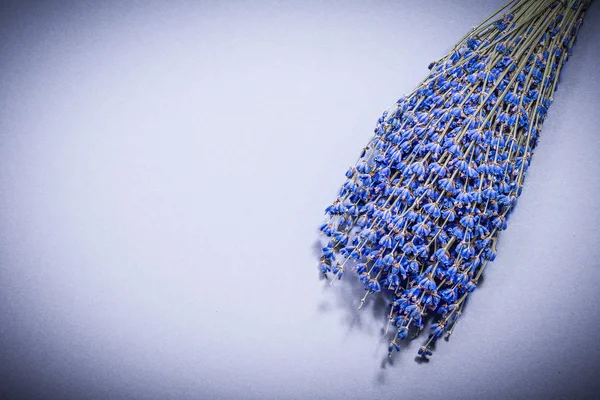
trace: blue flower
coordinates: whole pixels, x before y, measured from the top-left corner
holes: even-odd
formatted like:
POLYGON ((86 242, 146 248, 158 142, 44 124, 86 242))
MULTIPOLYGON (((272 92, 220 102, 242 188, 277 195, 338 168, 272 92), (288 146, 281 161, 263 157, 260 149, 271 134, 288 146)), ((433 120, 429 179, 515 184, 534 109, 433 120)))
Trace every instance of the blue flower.
POLYGON ((471 281, 470 281, 465 284, 466 289, 470 292, 473 292, 476 288, 477 285, 471 281))
POLYGON ((382 258, 382 261, 385 266, 391 266, 394 261, 394 259, 392 255, 390 254, 388 254, 382 258))
POLYGON ((371 229, 363 229, 361 232, 361 236, 366 240, 370 242, 376 242, 377 240, 377 236, 376 232, 371 229))
POLYGON ((332 272, 331 271, 331 266, 329 264, 325 263, 321 263, 320 268, 322 273, 332 272))
POLYGON ((425 290, 429 290, 432 291, 436 289, 437 287, 436 283, 434 281, 431 277, 425 277, 419 281, 419 285, 425 290))
MULTIPOLYGON (((448 55, 430 65, 431 73, 412 93, 399 99, 396 105, 378 119, 371 142, 363 148, 358 162, 347 170, 336 200, 325 209, 326 221, 318 229, 329 241, 322 251, 320 267, 323 274, 331 273, 339 279, 344 273, 341 258, 356 262, 355 270, 368 293, 393 290, 393 301, 389 322, 401 327, 396 338, 406 338, 411 327, 422 328, 425 316, 433 316, 434 322, 428 344, 418 351, 421 356, 431 355, 430 344, 443 334, 447 323, 455 320, 458 299, 475 290, 479 276, 486 263, 495 259, 498 234, 504 229, 523 187, 523 182, 557 83, 559 68, 567 59, 579 22, 570 27, 560 23, 563 18, 576 22, 581 15, 564 7, 560 7, 542 26, 536 18, 516 18, 510 13, 491 22, 490 29, 484 29, 464 41, 448 55), (540 50, 529 54, 527 48, 540 50)), ((393 341, 388 350, 398 349, 393 341)))
POLYGON ((415 275, 418 273, 419 269, 419 265, 417 261, 413 260, 414 261, 410 261, 407 265, 407 271, 411 271, 409 272, 413 275, 415 275))
POLYGON ((471 214, 466 214, 460 219, 460 223, 464 226, 470 228, 472 228, 475 224, 475 219, 473 215, 471 214))
POLYGON ((456 195, 456 199, 458 202, 465 203, 470 203, 471 199, 468 193, 463 190, 459 190, 456 195))
POLYGON ((335 260, 335 257, 333 249, 330 247, 325 247, 321 249, 324 256, 325 257, 328 259, 335 260))
POLYGON ((391 248, 393 247, 393 243, 391 238, 390 235, 385 235, 384 237, 383 235, 379 241, 379 244, 384 247, 391 248))
POLYGON ((329 236, 330 234, 331 236, 332 226, 328 223, 323 223, 319 228, 320 231, 329 236))
POLYGON ((343 275, 344 272, 344 268, 340 266, 335 266, 337 267, 333 268, 333 274, 339 279, 341 279, 343 275))
POLYGON ((484 253, 484 256, 490 261, 494 261, 496 257, 496 253, 494 249, 490 248, 487 248, 484 253))
POLYGON ((498 216, 492 220, 492 225, 496 228, 503 229, 505 226, 505 218, 502 216, 498 216))
POLYGON ((401 249, 404 254, 410 255, 416 252, 416 249, 413 243, 413 241, 411 241, 404 244, 401 249))
POLYGON ((452 208, 447 208, 442 211, 442 217, 450 222, 454 221, 456 216, 455 210, 452 208))
POLYGON ((428 122, 429 118, 429 114, 426 112, 421 112, 417 114, 417 119, 421 124, 425 124, 428 122))
POLYGON ((388 351, 389 353, 393 352, 394 348, 397 352, 398 351, 400 350, 400 346, 394 342, 391 342, 388 347, 388 351))
POLYGON ((337 243, 338 244, 342 245, 346 245, 349 239, 347 234, 340 232, 336 232, 333 236, 337 243))
POLYGON ((386 286, 387 286, 394 289, 398 287, 400 283, 400 280, 398 276, 393 274, 391 274, 387 276, 385 282, 386 286))
POLYGON ((439 187, 451 193, 453 193, 456 189, 456 187, 454 181, 450 178, 444 178, 439 181, 439 187))
POLYGON ((418 352, 418 355, 424 357, 431 356, 432 354, 431 348, 424 346, 420 348, 418 352))
POLYGON ((428 307, 434 309, 438 306, 440 298, 436 293, 433 293, 429 294, 425 294, 422 299, 421 301, 424 307, 428 307))
POLYGON ((359 173, 364 174, 368 174, 371 170, 370 166, 364 161, 363 161, 356 165, 356 169, 359 173))
POLYGON ((428 235, 430 231, 430 228, 424 221, 420 223, 413 226, 413 231, 418 235, 422 237, 423 237, 428 235))
POLYGON ((405 187, 401 187, 400 189, 399 187, 399 191, 398 195, 400 198, 405 200, 411 197, 411 193, 409 188, 405 187))
POLYGON ((447 288, 440 291, 439 294, 442 300, 448 303, 454 303, 457 299, 457 293, 456 288, 447 288))
POLYGON ((465 241, 463 241, 457 245, 456 250, 463 259, 468 259, 474 255, 475 254, 475 250, 471 244, 472 243, 465 241))
POLYGON ((397 338, 403 340, 407 338, 408 334, 408 329, 405 327, 407 326, 400 326, 397 331, 397 338))
POLYGON ((468 47, 474 50, 481 44, 481 41, 476 39, 477 38, 469 37, 466 43, 468 47))
POLYGON ((407 211, 405 217, 408 221, 414 222, 419 216, 419 214, 411 210, 409 211, 407 211))
POLYGON ((441 262, 439 263, 446 264, 450 261, 450 253, 444 248, 439 248, 434 254, 435 258, 441 262))
POLYGON ((356 225, 359 227, 364 227, 367 223, 368 219, 366 215, 361 215, 357 221, 356 220, 356 225))
POLYGON ((356 265, 356 270, 358 274, 361 274, 366 271, 367 267, 366 264, 362 263, 360 263, 356 265))
POLYGON ((437 218, 441 216, 441 211, 439 207, 434 203, 427 203, 422 206, 425 211, 426 212, 434 218, 437 218))
POLYGON ((410 171, 417 175, 424 175, 425 171, 425 167, 423 163, 423 162, 418 161, 420 162, 415 162, 411 164, 410 169, 410 171))
POLYGON ((369 275, 366 273, 364 272, 360 274, 359 279, 363 285, 367 286, 369 282, 369 275))
MULTIPOLYGON (((433 336, 437 338, 441 336, 443 334, 445 327, 443 323, 439 322, 438 323, 432 324, 431 328, 433 331, 433 336)), ((432 355, 430 351, 428 355, 432 355)))
POLYGON ((379 292, 381 289, 381 287, 378 281, 374 279, 371 279, 369 282, 368 288, 373 292, 379 292))
POLYGON ((456 168, 457 168, 461 171, 465 171, 468 167, 468 163, 466 160, 458 158, 460 159, 456 160, 454 164, 456 168))

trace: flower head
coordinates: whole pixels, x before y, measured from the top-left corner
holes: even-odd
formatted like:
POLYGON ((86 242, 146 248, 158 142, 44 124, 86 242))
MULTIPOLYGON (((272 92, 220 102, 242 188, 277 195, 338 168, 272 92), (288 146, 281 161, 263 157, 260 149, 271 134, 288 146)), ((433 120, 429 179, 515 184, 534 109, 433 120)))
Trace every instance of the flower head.
POLYGON ((348 169, 336 200, 325 209, 325 222, 318 229, 329 241, 322 249, 320 271, 335 280, 343 277, 349 260, 369 295, 382 291, 390 291, 393 299, 389 319, 398 329, 388 350, 398 349, 395 340, 407 338, 410 327, 422 328, 426 315, 437 318, 431 328, 430 341, 418 351, 424 358, 432 354, 430 346, 459 316, 467 296, 476 290, 478 280, 486 266, 495 259, 498 234, 504 229, 521 193, 527 172, 563 66, 567 59, 589 1, 572 2, 566 7, 559 2, 549 4, 542 14, 523 12, 534 0, 518 0, 512 3, 507 13, 476 28, 448 54, 429 66, 430 74, 411 94, 402 97, 378 119, 372 140, 362 149, 359 161, 348 169))

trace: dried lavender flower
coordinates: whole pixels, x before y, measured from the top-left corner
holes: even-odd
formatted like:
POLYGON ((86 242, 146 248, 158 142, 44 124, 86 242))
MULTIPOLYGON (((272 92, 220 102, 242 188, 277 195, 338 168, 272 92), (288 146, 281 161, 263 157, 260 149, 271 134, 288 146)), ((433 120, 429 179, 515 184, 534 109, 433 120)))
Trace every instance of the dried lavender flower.
POLYGON ((386 334, 390 335, 389 353, 400 349, 399 342, 409 337, 409 331, 422 331, 426 317, 433 317, 428 341, 417 352, 422 357, 431 356, 431 344, 445 334, 450 335, 469 295, 476 289, 484 269, 495 257, 499 232, 506 228, 508 219, 522 190, 528 167, 563 67, 569 56, 590 1, 512 0, 464 36, 447 55, 429 65, 430 73, 410 94, 401 98, 379 118, 372 138, 361 154, 356 164, 348 169, 345 182, 335 200, 326 210, 326 220, 319 230, 329 239, 322 251, 320 271, 332 281, 341 278, 350 265, 366 289, 361 306, 369 295, 382 291, 392 293, 386 334))

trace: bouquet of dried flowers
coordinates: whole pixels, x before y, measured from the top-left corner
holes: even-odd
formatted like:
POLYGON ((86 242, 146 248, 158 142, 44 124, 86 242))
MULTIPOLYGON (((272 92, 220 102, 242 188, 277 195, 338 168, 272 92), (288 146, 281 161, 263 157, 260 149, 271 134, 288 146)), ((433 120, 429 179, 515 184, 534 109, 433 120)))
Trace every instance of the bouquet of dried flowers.
POLYGON ((390 336, 389 353, 400 349, 399 342, 424 330, 425 318, 432 318, 428 340, 418 353, 424 357, 431 355, 431 344, 445 334, 450 334, 470 293, 474 291, 486 266, 495 258, 499 232, 506 228, 508 218, 521 192, 529 164, 563 67, 569 56, 590 0, 513 0, 466 34, 447 55, 429 65, 430 72, 411 94, 402 97, 379 117, 372 139, 362 151, 357 163, 346 172, 346 180, 334 202, 326 210, 326 220, 319 230, 329 239, 322 251, 320 271, 333 281, 341 278, 347 269, 355 271, 366 289, 361 306, 369 295, 386 290, 392 295, 386 332, 390 336))

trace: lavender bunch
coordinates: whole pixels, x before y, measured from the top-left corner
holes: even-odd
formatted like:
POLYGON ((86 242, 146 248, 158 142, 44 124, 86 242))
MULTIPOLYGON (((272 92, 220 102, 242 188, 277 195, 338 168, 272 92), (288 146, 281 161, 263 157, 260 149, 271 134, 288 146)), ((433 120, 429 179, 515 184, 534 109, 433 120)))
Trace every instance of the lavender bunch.
POLYGON ((422 332, 426 318, 433 318, 429 338, 418 353, 424 357, 431 355, 431 344, 445 334, 450 335, 468 296, 475 290, 486 265, 495 259, 499 232, 503 230, 521 192, 529 164, 563 67, 568 58, 590 1, 513 0, 470 31, 447 55, 429 65, 430 72, 412 93, 401 98, 379 117, 373 137, 362 152, 356 164, 348 169, 345 181, 336 199, 326 210, 326 220, 319 230, 329 239, 322 251, 320 271, 333 282, 350 269, 357 273, 366 290, 359 309, 370 295, 383 290, 392 296, 385 333, 390 336, 389 353, 400 349, 399 341, 422 332))

